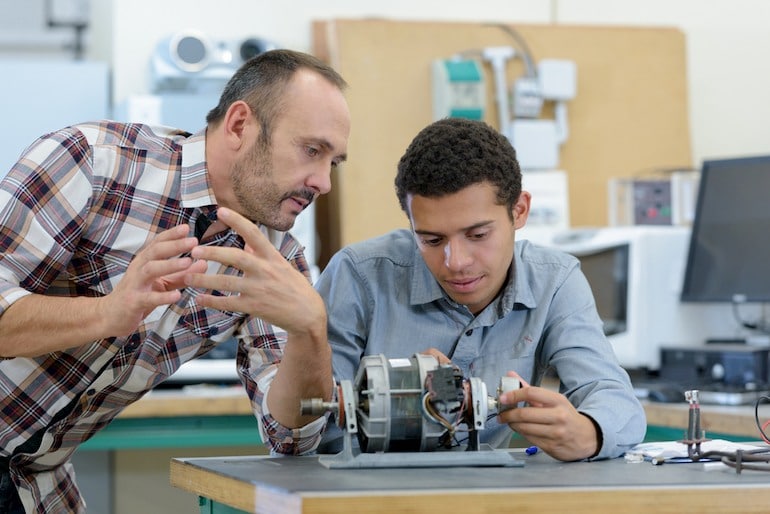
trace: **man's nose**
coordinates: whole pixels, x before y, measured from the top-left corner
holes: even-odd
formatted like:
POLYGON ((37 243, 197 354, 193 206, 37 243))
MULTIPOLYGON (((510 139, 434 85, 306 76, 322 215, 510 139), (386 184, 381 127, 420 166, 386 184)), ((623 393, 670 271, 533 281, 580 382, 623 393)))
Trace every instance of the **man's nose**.
POLYGON ((332 168, 331 163, 327 165, 322 165, 309 176, 306 182, 306 185, 314 190, 319 195, 328 194, 331 190, 331 176, 332 168))
POLYGON ((464 241, 450 239, 447 243, 444 250, 445 256, 445 265, 448 269, 455 270, 459 270, 467 266, 471 262, 472 258, 471 253, 467 245, 464 241))

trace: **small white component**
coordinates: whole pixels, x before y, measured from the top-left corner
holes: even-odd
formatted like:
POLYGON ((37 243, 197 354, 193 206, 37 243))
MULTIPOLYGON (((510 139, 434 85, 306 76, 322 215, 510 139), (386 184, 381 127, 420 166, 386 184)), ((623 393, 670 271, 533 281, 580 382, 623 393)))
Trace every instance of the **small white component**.
POLYGON ((513 111, 516 118, 537 118, 540 116, 544 101, 539 82, 536 77, 525 76, 520 78, 515 81, 513 91, 513 111))
POLYGON ((576 73, 576 66, 575 61, 559 59, 542 59, 538 64, 538 75, 540 91, 543 98, 548 100, 563 101, 574 99, 576 95, 577 84, 576 73))
POLYGON ((448 60, 434 60, 433 65, 433 119, 437 120, 449 117, 457 117, 478 120, 483 119, 486 102, 485 87, 481 66, 478 61, 470 59, 452 59, 448 60))
POLYGON ((497 408, 498 412, 503 412, 515 407, 515 405, 504 405, 500 403, 500 396, 505 393, 511 391, 521 389, 521 383, 518 378, 507 376, 502 376, 497 391, 497 408))
POLYGON ((510 127, 510 132, 507 136, 516 150, 517 159, 522 170, 549 170, 558 168, 559 162, 559 148, 556 123, 552 120, 542 119, 526 119, 520 118, 513 121, 510 127))

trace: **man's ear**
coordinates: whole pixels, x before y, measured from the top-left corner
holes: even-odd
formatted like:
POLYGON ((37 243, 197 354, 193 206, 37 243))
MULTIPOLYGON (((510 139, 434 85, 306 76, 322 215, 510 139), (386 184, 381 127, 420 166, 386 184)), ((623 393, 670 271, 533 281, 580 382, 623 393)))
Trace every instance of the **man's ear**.
POLYGON ((517 201, 512 208, 512 212, 514 223, 514 229, 519 229, 525 226, 530 210, 531 194, 526 191, 522 191, 517 201))
POLYGON ((249 142, 257 140, 253 132, 256 128, 256 120, 252 113, 251 109, 245 101, 236 101, 231 104, 226 113, 223 122, 223 130, 225 139, 233 150, 239 150, 245 146, 248 147, 249 142))

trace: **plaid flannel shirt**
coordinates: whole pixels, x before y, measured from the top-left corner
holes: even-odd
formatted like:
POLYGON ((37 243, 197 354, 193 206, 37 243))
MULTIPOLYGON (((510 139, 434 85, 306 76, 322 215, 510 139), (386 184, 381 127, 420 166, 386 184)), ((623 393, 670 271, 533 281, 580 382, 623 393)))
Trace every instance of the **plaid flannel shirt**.
MULTIPOLYGON (((189 223, 192 232, 198 217, 210 214, 216 207, 208 179, 205 157, 205 131, 193 135, 168 128, 103 121, 73 126, 44 136, 31 144, 0 184, 0 315, 19 298, 31 293, 59 296, 99 296, 109 294, 122 277, 133 256, 159 232, 179 224, 189 223)), ((32 512, 82 512, 86 508, 77 488, 69 458, 78 446, 104 427, 126 407, 174 373, 185 362, 198 357, 234 335, 240 340, 237 362, 265 440, 285 440, 287 432, 263 412, 264 395, 282 355, 285 332, 244 314, 198 308, 194 300, 199 291, 187 287, 176 304, 156 308, 130 337, 113 337, 38 357, 0 359, 0 458, 6 459, 24 505, 32 512)), ((287 233, 276 233, 263 229, 286 258, 309 278, 308 267, 299 244, 287 233)), ((243 248, 243 240, 231 229, 207 239, 203 244, 243 248)), ((239 270, 209 262, 209 273, 240 274, 239 270)), ((301 451, 284 444, 282 452, 294 453, 301 451)), ((313 440, 295 444, 313 445, 313 440)))

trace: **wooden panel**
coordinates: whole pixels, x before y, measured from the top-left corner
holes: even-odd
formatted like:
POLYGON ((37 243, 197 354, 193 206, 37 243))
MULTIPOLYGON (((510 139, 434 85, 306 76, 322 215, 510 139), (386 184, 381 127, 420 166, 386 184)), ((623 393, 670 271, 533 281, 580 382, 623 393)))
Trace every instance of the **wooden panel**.
MULTIPOLYGON (((571 225, 607 225, 607 182, 609 178, 631 176, 658 168, 691 167, 691 157, 687 100, 685 38, 678 29, 539 25, 516 25, 516 30, 524 37, 535 59, 560 58, 576 61, 578 76, 577 97, 568 103, 570 138, 561 149, 561 168, 568 172, 571 225)), ((349 147, 349 161, 335 179, 335 189, 319 206, 319 231, 322 237, 321 266, 340 245, 364 239, 408 223, 396 200, 393 183, 397 162, 414 135, 432 121, 431 62, 462 51, 500 45, 518 47, 512 37, 499 27, 472 23, 410 22, 371 19, 318 21, 314 23, 314 53, 334 65, 351 85, 347 94, 352 114, 352 131, 349 147)), ((486 121, 497 127, 491 69, 487 65, 488 101, 486 121)), ((509 81, 524 72, 521 59, 508 63, 509 81)))

